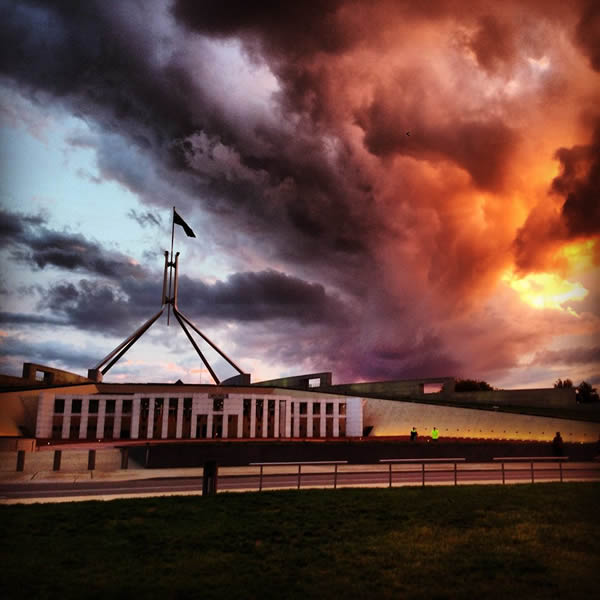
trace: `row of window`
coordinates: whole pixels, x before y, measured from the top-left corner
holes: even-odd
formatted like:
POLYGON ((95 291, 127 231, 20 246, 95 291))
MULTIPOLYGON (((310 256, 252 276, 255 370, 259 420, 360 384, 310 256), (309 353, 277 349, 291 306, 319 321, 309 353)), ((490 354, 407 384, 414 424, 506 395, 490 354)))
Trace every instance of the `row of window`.
MULTIPOLYGON (((224 412, 224 397, 214 397, 213 402, 213 412, 224 412)), ((54 414, 64 414, 65 406, 65 400, 56 398, 54 402, 54 414)), ((80 414, 82 410, 82 399, 72 399, 71 414, 80 414)), ((88 412, 96 415, 99 411, 99 399, 90 399, 88 412)), ((124 399, 122 403, 122 414, 128 414, 132 413, 132 399, 124 399)), ((170 414, 175 414, 178 406, 178 398, 168 398, 168 409, 170 414)), ((106 414, 115 414, 116 400, 108 399, 106 403, 106 414)), ((154 411, 161 413, 164 405, 164 398, 154 398, 154 411)), ((192 398, 184 398, 183 408, 184 414, 191 414, 192 398)), ((251 412, 251 399, 243 399, 243 413, 246 417, 251 412)), ((150 398, 141 398, 141 413, 149 412, 150 398)), ((256 399, 256 416, 262 416, 264 399, 256 399)), ((312 406, 312 415, 321 415, 321 402, 314 402, 312 406)), ((334 403, 328 402, 325 405, 325 415, 334 415, 334 403)), ((307 402, 299 402, 299 415, 307 415, 307 402)), ((275 400, 268 400, 269 415, 274 415, 275 407, 275 400)), ((343 417, 346 413, 346 403, 339 403, 339 415, 343 417)), ((292 414, 294 414, 296 403, 292 403, 292 414)))

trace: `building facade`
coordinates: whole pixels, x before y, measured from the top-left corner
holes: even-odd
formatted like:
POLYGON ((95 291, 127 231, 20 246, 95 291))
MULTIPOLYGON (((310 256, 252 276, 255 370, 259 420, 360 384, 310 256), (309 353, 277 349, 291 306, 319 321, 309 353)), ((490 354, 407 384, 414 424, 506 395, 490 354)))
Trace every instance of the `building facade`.
POLYGON ((299 398, 288 394, 259 393, 201 392, 188 390, 178 393, 175 386, 170 392, 149 390, 126 394, 71 394, 43 392, 38 403, 35 436, 42 439, 69 440, 136 440, 238 438, 332 438, 361 436, 363 429, 361 400, 357 398, 303 393, 299 398))

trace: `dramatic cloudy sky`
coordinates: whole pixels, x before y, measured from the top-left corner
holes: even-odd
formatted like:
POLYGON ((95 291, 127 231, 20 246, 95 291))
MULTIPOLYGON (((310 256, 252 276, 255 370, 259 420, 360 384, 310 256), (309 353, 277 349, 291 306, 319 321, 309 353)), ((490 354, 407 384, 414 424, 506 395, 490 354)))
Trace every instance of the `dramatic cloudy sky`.
MULTIPOLYGON (((178 228, 175 247, 181 252, 180 308, 255 380, 328 369, 338 381, 453 375, 484 379, 499 387, 550 386, 558 376, 600 383, 600 183, 600 11, 594 0, 429 0, 323 0, 319 2, 154 0, 0 0, 0 196, 1 200, 0 371, 16 374, 26 359, 84 373, 160 307, 163 253, 170 243, 171 209, 174 205, 198 235, 191 240, 178 228)), ((161 321, 107 374, 108 381, 210 381, 177 324, 161 321)), ((218 363, 220 377, 234 374, 218 363)))

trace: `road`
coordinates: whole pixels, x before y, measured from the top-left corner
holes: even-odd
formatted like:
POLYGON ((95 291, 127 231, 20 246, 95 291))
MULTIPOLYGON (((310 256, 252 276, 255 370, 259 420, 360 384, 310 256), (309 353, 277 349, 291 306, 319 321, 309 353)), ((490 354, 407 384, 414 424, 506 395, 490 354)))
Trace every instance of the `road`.
MULTIPOLYGON (((202 477, 161 477, 157 471, 157 478, 147 477, 152 474, 146 470, 144 479, 126 480, 98 480, 13 483, 7 482, 0 484, 0 503, 12 503, 20 501, 61 501, 89 499, 111 499, 121 497, 134 497, 183 494, 196 495, 202 493, 202 477)), ((336 487, 389 487, 389 467, 380 465, 351 465, 351 471, 338 472, 335 482, 336 487)), ((477 464, 459 464, 456 476, 458 485, 472 483, 485 484, 502 483, 500 464, 483 463, 477 464)), ((220 474, 218 482, 219 492, 232 491, 257 491, 261 484, 257 468, 247 468, 248 474, 220 474)), ((578 463, 563 465, 563 477, 565 481, 600 480, 600 463, 578 463)), ((287 468, 285 473, 269 473, 266 467, 262 480, 262 490, 298 488, 298 475, 294 468, 287 468)), ((425 475, 425 485, 454 485, 455 474, 453 465, 428 465, 425 475)), ((321 487, 333 488, 334 484, 333 466, 313 472, 302 472, 300 488, 321 487)), ((392 486, 423 485, 423 474, 419 464, 405 470, 393 467, 392 486)), ((531 482, 530 464, 506 465, 505 483, 524 483, 531 482)), ((560 474, 558 465, 536 464, 534 474, 534 482, 559 481, 560 474)))

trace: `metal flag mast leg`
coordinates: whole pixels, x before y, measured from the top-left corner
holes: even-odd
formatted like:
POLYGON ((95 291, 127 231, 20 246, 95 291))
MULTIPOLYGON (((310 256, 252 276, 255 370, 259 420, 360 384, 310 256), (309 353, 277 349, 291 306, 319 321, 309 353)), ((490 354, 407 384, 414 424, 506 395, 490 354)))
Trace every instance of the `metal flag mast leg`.
POLYGON ((173 206, 172 221, 171 252, 164 251, 164 264, 163 281, 160 310, 144 323, 92 368, 88 370, 88 378, 93 381, 101 382, 103 377, 112 367, 163 314, 165 307, 167 307, 167 324, 169 326, 171 306, 176 319, 217 385, 221 383, 213 369, 186 326, 190 327, 224 359, 230 365, 239 373, 225 382, 250 384, 250 374, 244 373, 223 351, 198 329, 194 323, 178 309, 177 303, 178 285, 178 273, 179 251, 174 256, 174 227, 176 223, 182 226, 189 237, 195 237, 194 232, 177 213, 173 206))

